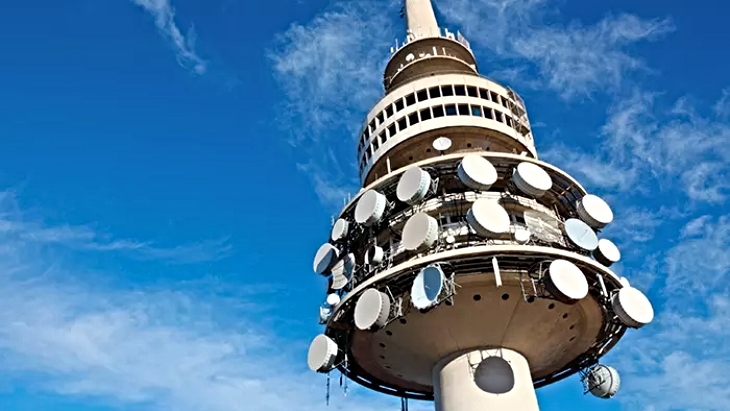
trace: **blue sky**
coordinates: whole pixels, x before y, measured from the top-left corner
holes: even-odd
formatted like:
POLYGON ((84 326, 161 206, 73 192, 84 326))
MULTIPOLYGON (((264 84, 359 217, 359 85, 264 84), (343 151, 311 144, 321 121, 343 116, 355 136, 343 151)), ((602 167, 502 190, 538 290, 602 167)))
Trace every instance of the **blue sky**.
MULTIPOLYGON (((330 219, 356 185, 354 134, 367 110, 381 94, 380 75, 390 45, 404 33, 395 2, 368 0, 347 2, 271 0, 265 2, 169 0, 4 2, 0 16, 0 91, 0 410, 166 410, 195 411, 344 409, 358 411, 398 409, 397 401, 351 386, 346 399, 336 387, 329 409, 324 406, 325 379, 306 370, 305 356, 309 340, 317 333, 316 310, 323 297, 325 282, 310 271, 312 254, 328 234, 330 219)), ((463 31, 474 46, 483 73, 515 88, 527 103, 541 157, 571 172, 591 191, 609 199, 618 217, 608 232, 622 248, 625 260, 615 268, 650 295, 658 314, 655 322, 639 332, 634 331, 605 359, 623 374, 622 390, 613 401, 584 397, 577 377, 538 391, 543 410, 730 410, 730 391, 722 376, 730 364, 730 286, 730 149, 730 90, 726 16, 730 6, 717 0, 659 1, 436 0, 442 25, 463 31)), ((414 404, 411 409, 430 409, 430 404, 414 404)))

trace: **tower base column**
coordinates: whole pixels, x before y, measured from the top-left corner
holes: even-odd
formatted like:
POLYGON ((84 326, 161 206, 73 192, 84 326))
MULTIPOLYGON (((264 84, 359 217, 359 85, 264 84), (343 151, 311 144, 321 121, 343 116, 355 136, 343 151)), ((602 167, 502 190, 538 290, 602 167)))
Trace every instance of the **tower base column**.
POLYGON ((435 366, 433 373, 435 404, 436 411, 538 411, 539 409, 528 362, 522 355, 509 349, 500 348, 498 349, 487 349, 458 353, 444 359, 435 366))

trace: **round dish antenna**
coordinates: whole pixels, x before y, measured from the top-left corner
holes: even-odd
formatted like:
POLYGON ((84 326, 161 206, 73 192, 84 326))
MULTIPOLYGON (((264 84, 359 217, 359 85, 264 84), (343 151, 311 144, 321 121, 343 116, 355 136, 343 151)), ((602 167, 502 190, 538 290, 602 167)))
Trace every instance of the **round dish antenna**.
POLYGON ((517 227, 516 229, 515 227, 514 237, 515 241, 521 244, 525 244, 525 243, 529 242, 530 239, 532 234, 528 229, 521 227, 517 227))
POLYGON ((373 190, 368 190, 359 198, 355 211, 355 221, 359 224, 370 226, 380 221, 385 211, 387 203, 386 197, 382 194, 373 190))
POLYGON ((514 371, 508 361, 501 357, 496 356, 492 356, 486 358, 478 364, 474 372, 474 380, 477 386, 482 390, 491 394, 505 394, 512 390, 515 384, 515 378, 514 371))
POLYGON ((483 237, 491 237, 500 235, 509 231, 510 225, 510 219, 507 212, 497 201, 489 199, 483 198, 475 201, 467 213, 467 221, 477 234, 483 237))
POLYGON ((639 328, 651 322, 654 316, 654 311, 650 301, 640 290, 632 287, 624 287, 614 294, 611 300, 612 307, 616 315, 622 323, 629 327, 635 328, 639 328))
POLYGON ((482 191, 487 191, 497 181, 498 177, 497 171, 491 163, 485 158, 476 154, 467 154, 461 161, 458 167, 457 174, 462 183, 473 190, 482 191))
POLYGON ((321 373, 326 373, 330 371, 334 368, 335 363, 339 349, 337 343, 327 336, 323 334, 316 336, 310 345, 307 358, 309 368, 313 371, 321 373))
POLYGON ((452 141, 450 138, 441 136, 443 137, 439 137, 433 141, 432 145, 435 150, 442 152, 448 150, 452 145, 452 141))
POLYGON ((620 377, 618 371, 612 367, 603 365, 596 365, 588 371, 584 378, 585 378, 584 383, 589 392, 597 397, 607 399, 612 397, 616 394, 620 387, 620 377))
POLYGON ((571 243, 580 248, 587 251, 594 251, 598 246, 598 239, 593 229, 581 220, 572 218, 565 221, 564 228, 565 233, 571 243))
POLYGON ((513 181, 515 185, 519 190, 528 195, 534 197, 540 197, 552 188, 552 179, 546 171, 537 165, 529 162, 521 162, 515 169, 513 175, 513 181))
POLYGON ((339 304, 341 300, 338 294, 329 294, 326 299, 326 304, 331 307, 333 307, 339 304))
POLYGON ((414 280, 411 290, 411 302, 416 309, 423 310, 435 306, 438 302, 438 298, 444 288, 445 276, 439 265, 429 265, 421 270, 414 280))
POLYGON ((324 243, 318 250, 315 256, 313 264, 313 270, 317 273, 323 275, 327 275, 329 271, 332 267, 339 256, 339 251, 336 247, 329 243, 324 243))
POLYGON ((581 219, 594 228, 598 229, 602 228, 613 221, 614 215, 609 205, 604 200, 597 196, 589 194, 579 200, 577 204, 577 212, 581 219))
POLYGON ((361 330, 374 330, 382 327, 386 325, 389 316, 391 304, 390 297, 386 294, 381 292, 376 289, 368 289, 359 298, 354 311, 354 321, 357 328, 361 330))
POLYGON ((349 231, 349 221, 342 219, 337 219, 334 224, 331 233, 331 241, 336 242, 346 238, 349 231))
POLYGON ((384 258, 384 249, 376 245, 372 245, 367 251, 365 257, 365 263, 371 266, 375 266, 379 265, 383 262, 384 258))
POLYGON ((405 224, 403 229, 401 242, 405 249, 412 251, 419 251, 427 249, 433 246, 438 238, 439 230, 438 221, 434 218, 423 212, 419 212, 410 217, 405 224))
POLYGON ((582 271, 574 264, 566 260, 559 259, 550 263, 545 281, 545 287, 557 300, 567 304, 572 304, 587 296, 589 291, 589 286, 586 278, 582 271))
POLYGON ((607 239, 599 239, 597 248, 593 251, 593 256, 598 262, 607 267, 609 267, 619 261, 621 257, 620 251, 614 243, 607 239))
POLYGON ((399 180, 396 191, 399 200, 410 205, 414 205, 422 201, 427 195, 432 183, 432 179, 429 173, 423 170, 419 167, 416 166, 409 169, 403 174, 399 180))

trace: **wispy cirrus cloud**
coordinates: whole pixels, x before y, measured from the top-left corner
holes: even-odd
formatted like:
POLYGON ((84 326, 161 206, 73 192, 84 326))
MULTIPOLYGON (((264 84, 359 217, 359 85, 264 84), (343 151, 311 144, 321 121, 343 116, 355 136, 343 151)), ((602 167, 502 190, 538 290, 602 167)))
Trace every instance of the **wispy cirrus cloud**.
POLYGON ((182 32, 175 20, 175 11, 170 0, 129 0, 134 4, 141 7, 154 18, 156 27, 170 42, 176 53, 178 63, 183 67, 199 75, 206 74, 208 63, 202 58, 198 54, 195 47, 196 37, 196 33, 191 27, 186 34, 182 32))
MULTIPOLYGON (((313 374, 306 368, 306 352, 310 337, 281 339, 269 327, 276 315, 259 302, 274 298, 277 288, 260 284, 231 298, 231 290, 159 281, 153 288, 124 289, 112 285, 128 273, 95 269, 91 275, 73 252, 79 248, 96 252, 125 252, 179 262, 180 253, 190 253, 189 248, 154 249, 136 242, 105 240, 87 229, 66 225, 44 225, 19 220, 26 214, 12 192, 0 197, 0 378, 0 383, 10 387, 22 384, 83 402, 93 397, 97 403, 128 409, 173 409, 183 411, 238 411, 243 407, 259 411, 299 410, 312 411, 323 409, 326 393, 324 377, 313 374), (88 281, 104 277, 96 284, 88 281)), ((380 397, 357 400, 365 391, 352 386, 347 408, 357 411, 372 411, 394 406, 395 400, 380 397)), ((334 409, 346 404, 342 391, 333 383, 331 402, 334 409)))

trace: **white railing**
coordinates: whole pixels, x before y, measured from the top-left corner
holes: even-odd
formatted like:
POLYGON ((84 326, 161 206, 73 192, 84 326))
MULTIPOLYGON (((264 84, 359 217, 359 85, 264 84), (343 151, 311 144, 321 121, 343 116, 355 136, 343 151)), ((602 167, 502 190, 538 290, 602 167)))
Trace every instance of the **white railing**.
MULTIPOLYGON (((439 37, 457 41, 471 51, 471 47, 469 41, 458 31, 455 33, 450 32, 448 29, 444 28, 443 31, 440 27, 439 32, 439 37)), ((399 44, 400 43, 396 40, 394 47, 391 47, 391 55, 396 53, 396 52, 410 43, 421 38, 432 37, 430 36, 418 36, 414 34, 409 32, 404 42, 399 44)))

